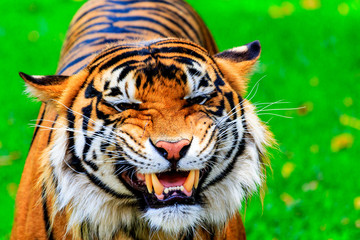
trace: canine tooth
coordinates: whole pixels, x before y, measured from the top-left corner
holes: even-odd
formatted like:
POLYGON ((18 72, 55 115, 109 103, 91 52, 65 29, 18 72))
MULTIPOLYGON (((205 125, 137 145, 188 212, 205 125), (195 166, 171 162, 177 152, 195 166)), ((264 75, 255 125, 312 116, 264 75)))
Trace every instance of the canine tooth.
POLYGON ((154 189, 154 190, 157 195, 161 195, 164 190, 164 186, 161 184, 156 175, 157 174, 152 173, 151 176, 152 182, 154 189))
POLYGON ((145 181, 147 189, 149 193, 153 193, 153 186, 152 179, 150 174, 145 174, 145 181))
POLYGON ((169 188, 165 188, 164 191, 165 194, 168 194, 169 190, 169 188))
POLYGON ((184 191, 184 187, 182 186, 180 186, 180 190, 183 191, 184 191))
POLYGON ((194 185, 195 177, 195 170, 191 170, 186 180, 183 185, 185 189, 189 192, 191 191, 194 185))
POLYGON ((197 189, 199 183, 199 179, 200 171, 199 170, 195 170, 195 179, 194 188, 197 189))

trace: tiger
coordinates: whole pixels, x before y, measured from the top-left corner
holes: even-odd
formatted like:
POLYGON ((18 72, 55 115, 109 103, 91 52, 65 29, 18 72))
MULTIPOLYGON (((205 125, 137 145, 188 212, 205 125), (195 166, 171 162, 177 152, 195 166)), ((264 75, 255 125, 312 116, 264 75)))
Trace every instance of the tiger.
POLYGON ((15 216, 11 239, 92 239, 96 240, 195 239, 246 239, 246 234, 239 210, 245 200, 265 186, 266 168, 270 164, 267 151, 273 140, 272 134, 256 114, 255 106, 245 97, 248 79, 260 56, 261 48, 259 40, 234 48, 219 52, 212 35, 199 15, 184 0, 88 0, 78 11, 72 20, 63 45, 57 70, 55 75, 31 75, 20 73, 29 93, 42 102, 32 141, 17 194, 15 216))

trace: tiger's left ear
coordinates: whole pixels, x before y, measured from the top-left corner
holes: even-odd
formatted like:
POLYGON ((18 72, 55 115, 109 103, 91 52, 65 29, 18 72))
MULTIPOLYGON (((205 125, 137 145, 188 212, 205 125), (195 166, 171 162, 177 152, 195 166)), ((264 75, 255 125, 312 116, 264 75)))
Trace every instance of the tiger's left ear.
POLYGON ((224 75, 225 79, 236 92, 243 96, 246 92, 247 84, 247 78, 253 69, 260 55, 261 50, 260 41, 255 41, 245 45, 227 50, 224 51, 215 55, 214 58, 219 68, 224 75))
POLYGON ((41 102, 47 102, 50 100, 58 100, 61 96, 65 88, 66 88, 69 76, 57 75, 41 76, 35 75, 28 75, 24 73, 20 72, 19 74, 25 82, 27 86, 27 90, 34 96, 38 98, 41 102))

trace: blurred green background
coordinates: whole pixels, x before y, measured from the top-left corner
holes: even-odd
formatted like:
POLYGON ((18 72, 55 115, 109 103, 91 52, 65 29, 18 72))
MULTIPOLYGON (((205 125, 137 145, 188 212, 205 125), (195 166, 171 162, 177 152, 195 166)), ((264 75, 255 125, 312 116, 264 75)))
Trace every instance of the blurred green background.
MULTIPOLYGON (((280 151, 273 151, 272 164, 273 174, 268 173, 268 187, 263 208, 257 195, 247 202, 246 211, 242 210, 249 239, 360 239, 360 133, 360 104, 358 100, 360 89, 360 0, 333 1, 327 0, 300 0, 292 1, 270 0, 247 1, 233 0, 188 0, 204 19, 214 36, 221 50, 244 44, 257 39, 262 43, 262 52, 260 64, 250 83, 250 88, 260 79, 259 88, 252 101, 258 104, 259 114, 263 121, 268 122, 279 144, 280 151), (268 104, 276 101, 289 102, 268 106, 272 111, 260 110, 268 104)), ((0 119, 0 239, 9 239, 13 218, 15 196, 34 128, 31 125, 37 117, 39 105, 24 94, 24 85, 17 73, 23 71, 29 74, 54 74, 61 46, 70 20, 83 1, 59 0, 15 0, 0 2, 0 71, 2 75, 0 83, 0 119)))

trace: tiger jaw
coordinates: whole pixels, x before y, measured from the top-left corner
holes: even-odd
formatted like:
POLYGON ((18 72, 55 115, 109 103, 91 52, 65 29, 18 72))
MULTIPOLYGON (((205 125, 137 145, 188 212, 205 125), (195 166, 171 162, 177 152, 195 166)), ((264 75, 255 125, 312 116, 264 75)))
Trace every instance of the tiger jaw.
POLYGON ((191 205, 196 203, 195 195, 198 187, 201 173, 200 170, 182 171, 174 171, 168 171, 168 172, 145 174, 138 173, 134 174, 128 171, 121 174, 121 176, 130 187, 137 191, 141 192, 148 206, 154 208, 164 207, 178 203, 183 204, 189 204, 191 205))

